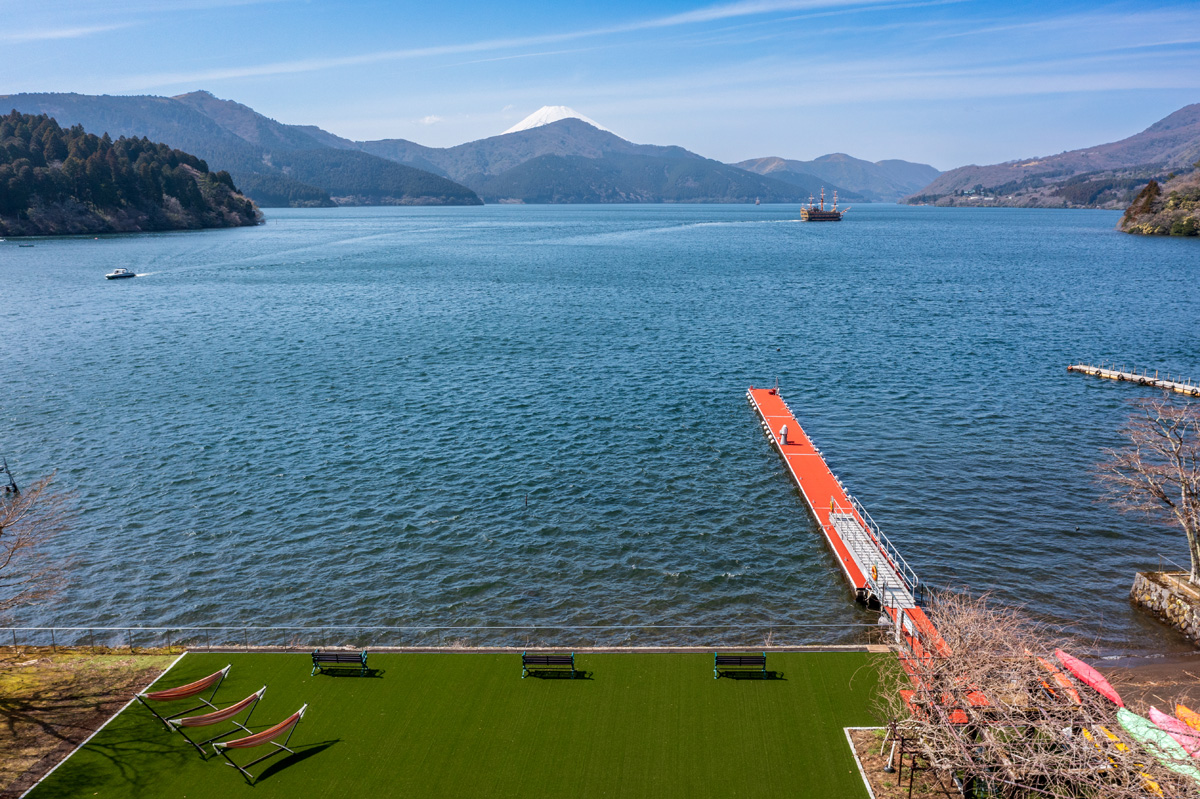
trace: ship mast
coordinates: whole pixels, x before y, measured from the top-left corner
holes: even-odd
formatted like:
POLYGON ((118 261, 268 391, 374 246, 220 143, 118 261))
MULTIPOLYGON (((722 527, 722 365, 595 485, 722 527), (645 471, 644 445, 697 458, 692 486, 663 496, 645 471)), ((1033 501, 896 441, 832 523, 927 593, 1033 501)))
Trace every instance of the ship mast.
POLYGON ((822 186, 820 194, 820 210, 823 211, 825 210, 825 190, 822 186))

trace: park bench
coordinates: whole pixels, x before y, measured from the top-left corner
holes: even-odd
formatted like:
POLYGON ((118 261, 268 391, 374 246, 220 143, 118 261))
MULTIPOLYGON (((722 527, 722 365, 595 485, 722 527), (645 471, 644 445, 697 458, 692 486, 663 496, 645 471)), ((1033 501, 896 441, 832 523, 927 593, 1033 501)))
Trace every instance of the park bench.
POLYGON ((365 674, 367 670, 367 662, 368 652, 364 649, 360 653, 348 652, 323 652, 318 649, 312 652, 312 664, 313 668, 311 674, 315 675, 318 671, 324 671, 328 669, 353 668, 358 668, 361 674, 365 674))
POLYGON ((721 672, 737 669, 758 669, 764 678, 767 676, 766 667, 766 654, 764 652, 756 654, 732 653, 714 653, 714 679, 719 678, 721 672))
POLYGON ((574 661, 574 653, 566 654, 531 654, 527 652, 522 652, 522 679, 534 671, 554 670, 566 668, 570 669, 572 680, 576 673, 574 661))

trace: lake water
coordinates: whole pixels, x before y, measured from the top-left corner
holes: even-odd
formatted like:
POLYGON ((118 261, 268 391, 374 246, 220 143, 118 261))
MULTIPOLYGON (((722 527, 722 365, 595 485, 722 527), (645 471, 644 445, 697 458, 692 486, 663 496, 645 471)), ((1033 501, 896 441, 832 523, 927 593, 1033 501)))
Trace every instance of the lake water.
MULTIPOLYGON (((937 208, 858 206, 838 225, 798 224, 796 206, 654 206, 273 210, 259 229, 0 243, 0 450, 23 481, 57 469, 61 486, 77 492, 75 525, 55 550, 74 559, 71 582, 55 604, 21 610, 15 622, 48 625, 701 625, 862 623, 875 617, 859 610, 743 395, 748 385, 775 382, 839 474, 927 582, 995 592, 1110 652, 1185 648, 1182 640, 1128 605, 1134 571, 1157 566, 1159 553, 1186 563, 1182 534, 1106 508, 1090 473, 1142 389, 1065 372, 1070 361, 1106 359, 1200 377, 1200 241, 1134 238, 1114 232, 1115 212, 937 208), (133 281, 105 281, 102 274, 122 265, 142 274, 133 281)), ((846 630, 811 627, 806 640, 844 640, 846 630)))

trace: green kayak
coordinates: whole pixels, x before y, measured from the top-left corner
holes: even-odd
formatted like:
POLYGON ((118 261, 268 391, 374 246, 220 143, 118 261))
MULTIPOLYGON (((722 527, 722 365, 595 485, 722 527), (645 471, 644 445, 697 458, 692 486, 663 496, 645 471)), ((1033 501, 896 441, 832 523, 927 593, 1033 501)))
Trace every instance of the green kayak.
POLYGON ((1179 774, 1190 778, 1200 784, 1200 770, 1194 764, 1194 760, 1180 744, 1150 721, 1124 708, 1119 708, 1117 712, 1118 721, 1135 741, 1139 743, 1164 766, 1179 774))

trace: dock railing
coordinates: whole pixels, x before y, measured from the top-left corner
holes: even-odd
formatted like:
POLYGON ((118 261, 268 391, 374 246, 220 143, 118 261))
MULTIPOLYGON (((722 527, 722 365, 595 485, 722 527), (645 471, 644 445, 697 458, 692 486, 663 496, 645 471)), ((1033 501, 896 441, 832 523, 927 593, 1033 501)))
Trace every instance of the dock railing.
MULTIPOLYGON (((846 491, 853 510, 866 525, 867 531, 876 547, 891 564, 915 602, 919 605, 923 605, 923 585, 916 574, 890 540, 858 500, 846 491)), ((838 508, 842 513, 846 510, 838 508)))
POLYGON ((1158 388, 1200 398, 1200 386, 1191 379, 1167 372, 1164 378, 1161 370, 1154 370, 1152 375, 1150 368, 1142 367, 1140 372, 1137 367, 1130 369, 1124 365, 1107 364, 1103 362, 1099 365, 1082 362, 1068 365, 1066 370, 1102 378, 1158 388))
POLYGON ((764 622, 721 625, 695 625, 379 626, 357 625, 292 626, 124 626, 0 627, 0 646, 134 651, 143 650, 235 650, 248 651, 283 650, 307 651, 316 647, 389 648, 585 648, 767 647, 860 645, 877 642, 878 626, 870 623, 795 624, 764 622))
POLYGON ((1164 563, 1172 565, 1180 571, 1190 575, 1191 569, 1180 564, 1171 558, 1160 553, 1156 554, 1159 562, 1158 567, 1158 572, 1165 572, 1164 563))

